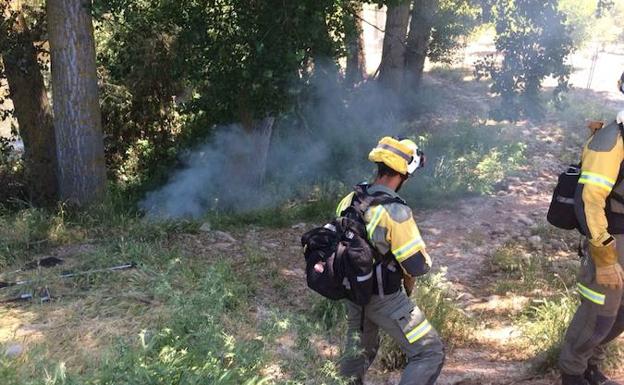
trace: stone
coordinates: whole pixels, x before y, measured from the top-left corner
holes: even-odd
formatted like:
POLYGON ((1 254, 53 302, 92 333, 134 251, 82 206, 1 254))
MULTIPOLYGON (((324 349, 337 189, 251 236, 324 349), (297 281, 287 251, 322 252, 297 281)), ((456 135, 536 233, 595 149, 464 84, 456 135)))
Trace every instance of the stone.
POLYGON ((537 235, 535 235, 528 238, 529 245, 530 244, 533 248, 538 249, 542 247, 543 245, 543 243, 541 237, 537 235))
POLYGON ((23 353, 24 349, 24 347, 20 344, 11 344, 13 345, 9 345, 5 351, 5 356, 9 358, 15 358, 19 356, 23 353))
POLYGON ((535 221, 527 216, 527 215, 521 213, 517 213, 516 216, 517 221, 527 226, 531 227, 535 225, 535 221))
POLYGON ((205 222, 200 226, 199 231, 204 232, 210 232, 211 230, 211 226, 210 222, 205 222))
POLYGON ((215 233, 214 233, 217 237, 226 242, 235 243, 236 241, 237 240, 228 233, 223 231, 215 231, 215 233))
POLYGON ((567 249, 566 243, 558 239, 554 239, 550 241, 550 246, 551 244, 552 248, 559 250, 563 249, 567 249))
POLYGON ((298 223, 290 227, 293 229, 301 229, 305 228, 306 224, 304 223, 298 223))

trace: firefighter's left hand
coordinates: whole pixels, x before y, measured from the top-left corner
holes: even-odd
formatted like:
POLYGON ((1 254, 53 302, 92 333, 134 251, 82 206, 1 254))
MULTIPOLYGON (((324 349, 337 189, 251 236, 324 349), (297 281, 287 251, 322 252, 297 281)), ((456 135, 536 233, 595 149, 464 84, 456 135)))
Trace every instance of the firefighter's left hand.
POLYGON ((416 278, 412 277, 407 274, 403 274, 403 285, 405 290, 408 297, 412 294, 414 286, 415 286, 416 278))

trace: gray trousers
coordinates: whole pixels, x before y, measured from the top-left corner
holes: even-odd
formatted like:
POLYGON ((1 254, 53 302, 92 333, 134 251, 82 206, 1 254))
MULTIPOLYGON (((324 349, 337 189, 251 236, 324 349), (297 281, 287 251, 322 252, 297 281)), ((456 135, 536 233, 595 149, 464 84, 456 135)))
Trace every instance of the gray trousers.
MULTIPOLYGON (((597 284, 595 280, 595 266, 586 246, 578 281, 578 288, 582 301, 567 331, 559 360, 559 365, 562 372, 573 375, 583 374, 587 368, 588 364, 599 365, 604 359, 604 346, 624 332, 624 289, 614 290, 597 284)), ((624 265, 624 235, 615 235, 620 264, 624 265)))
POLYGON ((443 365, 445 356, 443 345, 437 333, 426 319, 421 310, 413 304, 402 290, 392 294, 381 297, 374 295, 371 301, 365 308, 364 315, 363 332, 361 332, 361 307, 347 300, 348 322, 348 332, 344 357, 341 361, 341 375, 345 378, 351 378, 353 385, 363 384, 363 379, 367 370, 372 363, 379 347, 379 328, 383 330, 396 341, 406 355, 408 362, 401 379, 400 385, 433 385, 439 375, 443 365))

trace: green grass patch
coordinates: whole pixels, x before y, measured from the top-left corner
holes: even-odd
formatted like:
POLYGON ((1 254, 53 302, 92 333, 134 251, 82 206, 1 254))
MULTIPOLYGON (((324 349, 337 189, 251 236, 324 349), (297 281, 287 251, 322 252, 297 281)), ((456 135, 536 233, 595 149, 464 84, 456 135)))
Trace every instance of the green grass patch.
POLYGON ((337 194, 334 199, 326 198, 327 199, 299 202, 290 202, 278 207, 260 209, 242 213, 230 212, 232 211, 212 212, 208 213, 205 218, 214 228, 223 229, 235 229, 245 226, 255 226, 273 228, 287 227, 300 221, 315 222, 330 220, 333 216, 340 198, 337 194))
POLYGON ((565 264, 549 257, 544 252, 528 249, 522 244, 511 242, 502 246, 493 253, 489 261, 491 272, 498 275, 493 287, 494 293, 503 295, 510 292, 518 295, 533 296, 538 292, 542 295, 551 295, 564 291, 573 284, 576 273, 574 264, 565 264), (557 269, 553 266, 558 263, 557 269))
POLYGON ((519 343, 523 350, 533 355, 540 355, 539 365, 536 369, 541 371, 545 371, 556 366, 562 342, 566 331, 571 321, 578 304, 578 300, 575 294, 571 293, 567 293, 556 298, 550 299, 536 300, 526 311, 520 318, 517 324, 520 329, 524 333, 522 339, 519 343))

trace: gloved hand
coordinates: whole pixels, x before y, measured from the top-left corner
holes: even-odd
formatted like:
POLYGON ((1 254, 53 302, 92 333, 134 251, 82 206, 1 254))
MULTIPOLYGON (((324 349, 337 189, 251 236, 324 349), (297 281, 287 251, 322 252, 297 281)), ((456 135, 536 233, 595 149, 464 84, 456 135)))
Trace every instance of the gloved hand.
POLYGON ((403 285, 405 290, 408 297, 412 294, 414 286, 415 286, 416 278, 413 277, 404 272, 403 275, 403 285))
POLYGON ((593 134, 594 132, 603 128, 604 124, 604 122, 600 121, 590 121, 587 126, 593 134))
POLYGON ((618 262, 618 257, 615 239, 610 236, 607 239, 598 245, 592 242, 589 245, 589 251, 596 267, 596 282, 601 285, 614 289, 618 289, 624 287, 624 271, 618 262))
POLYGON ((624 287, 624 271, 619 263, 603 267, 596 267, 596 282, 600 285, 606 286, 606 287, 617 290, 624 287))

